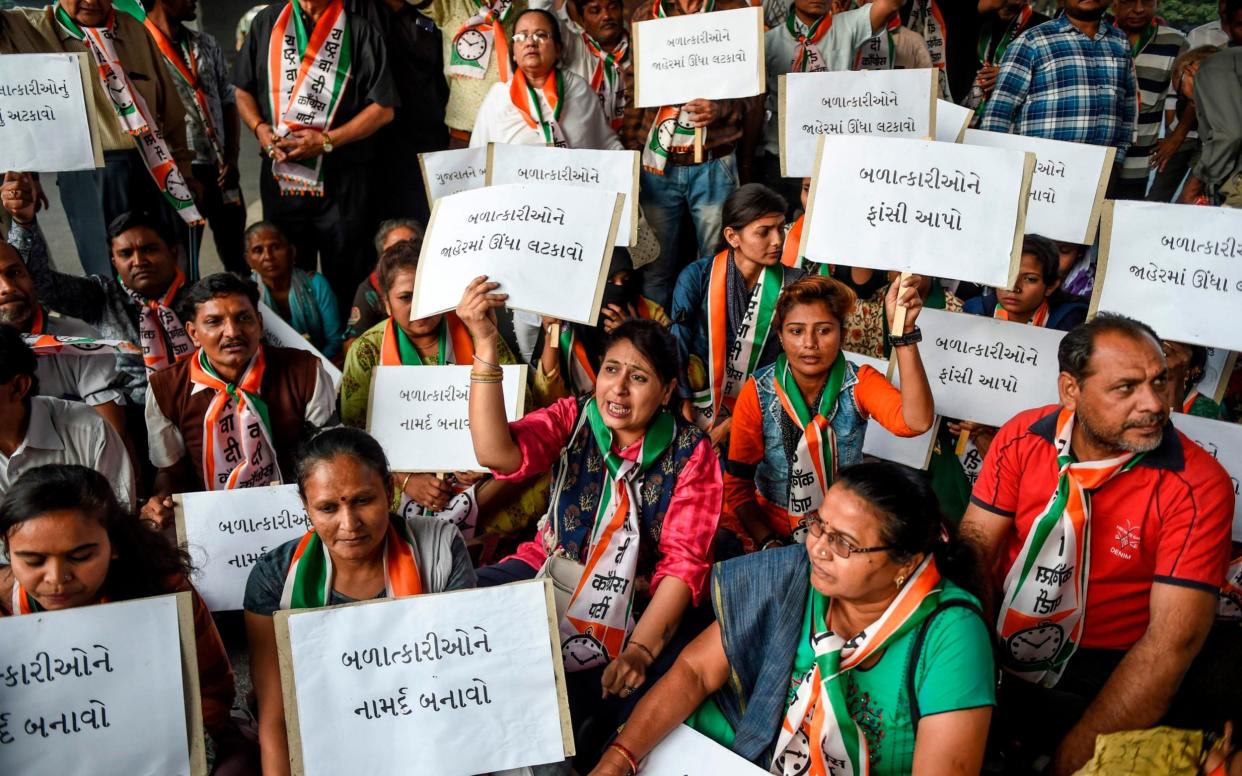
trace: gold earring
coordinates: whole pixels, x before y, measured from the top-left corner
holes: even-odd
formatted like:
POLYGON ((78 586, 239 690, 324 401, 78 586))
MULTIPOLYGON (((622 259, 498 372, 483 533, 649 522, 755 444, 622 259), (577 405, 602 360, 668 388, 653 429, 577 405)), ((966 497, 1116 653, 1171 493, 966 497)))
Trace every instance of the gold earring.
POLYGON ((903 586, 906 579, 906 574, 900 574, 896 577, 895 582, 896 586, 899 588, 903 586))

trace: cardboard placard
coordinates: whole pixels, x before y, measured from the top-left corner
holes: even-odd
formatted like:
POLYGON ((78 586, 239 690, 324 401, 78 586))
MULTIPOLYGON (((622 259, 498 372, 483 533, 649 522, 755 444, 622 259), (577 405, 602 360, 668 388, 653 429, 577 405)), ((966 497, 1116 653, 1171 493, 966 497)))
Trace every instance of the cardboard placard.
MULTIPOLYGON (((863 445, 863 454, 921 469, 927 469, 936 441, 936 431, 939 426, 939 418, 934 419, 931 428, 917 437, 901 437, 891 433, 873 418, 868 418, 863 445)), ((883 374, 893 374, 892 381, 897 386, 895 359, 892 364, 886 360, 851 352, 845 352, 846 359, 859 366, 870 366, 883 374)))
POLYGON ((1194 388, 1218 403, 1222 402, 1238 356, 1238 352, 1217 348, 1208 347, 1207 352, 1207 360, 1204 370, 1204 375, 1194 388))
POLYGON ((765 91, 764 27, 761 7, 747 7, 738 9, 676 16, 639 22, 632 25, 632 53, 634 65, 634 106, 640 108, 678 105, 697 99, 715 100, 755 96, 765 91))
POLYGON ((778 109, 781 176, 786 177, 809 177, 813 173, 819 137, 838 134, 925 138, 935 137, 936 120, 937 70, 929 68, 906 70, 875 70, 790 73, 778 78, 778 109))
MULTIPOLYGON (((468 405, 471 366, 380 366, 375 368, 372 376, 367 415, 367 429, 383 446, 393 471, 408 472, 440 472, 487 471, 477 462, 469 428, 468 405)), ((524 413, 527 365, 502 366, 506 415, 511 420, 518 420, 524 413)))
POLYGON ((597 319, 620 218, 622 194, 563 185, 539 184, 490 186, 444 197, 435 203, 416 274, 411 320, 418 320, 455 308, 472 279, 483 274, 502 285, 495 293, 508 293, 507 307, 592 326, 597 319))
POLYGON ((475 147, 434 152, 419 153, 418 158, 429 205, 433 205, 439 198, 475 188, 481 188, 486 185, 487 148, 483 147, 475 147))
POLYGON ((1242 350, 1242 328, 1223 325, 1236 314, 1242 295, 1242 270, 1237 262, 1242 258, 1242 212, 1236 209, 1126 201, 1108 201, 1103 208, 1097 278, 1089 314, 1101 311, 1119 312, 1140 318, 1165 339, 1232 350, 1242 350))
POLYGON ((936 126, 935 139, 941 142, 960 143, 974 113, 972 110, 943 99, 936 99, 936 126))
POLYGON ((279 611, 274 616, 293 774, 310 776, 363 772, 379 776, 414 773, 462 776, 559 761, 575 753, 550 579, 487 588, 373 601, 311 610, 279 611))
POLYGON ((266 344, 302 350, 312 353, 319 359, 332 381, 335 390, 339 391, 343 375, 340 370, 305 338, 277 313, 260 301, 258 307, 263 323, 263 339, 266 344))
POLYGON ((1235 498, 1234 503, 1232 538, 1233 542, 1242 542, 1242 424, 1234 423, 1178 413, 1171 413, 1173 426, 1194 441, 1214 458, 1226 471, 1230 478, 1235 498))
POLYGON ((153 773, 196 776, 207 774, 191 597, 184 593, 0 618, 0 674, 7 679, 0 683, 0 774, 73 774, 106 773, 153 773))
POLYGON ((1113 167, 1116 148, 971 129, 967 129, 962 140, 964 144, 1034 153, 1037 159, 1030 189, 1026 220, 1026 233, 1041 235, 1053 240, 1089 245, 1094 241, 1104 198, 1113 167))
POLYGON ((9 54, 0 59, 0 171, 45 172, 89 170, 104 167, 102 150, 93 101, 90 97, 92 80, 97 77, 86 53, 51 53, 47 54, 9 54))
POLYGON ((1057 373, 1057 350, 1065 332, 987 317, 924 308, 917 319, 924 336, 919 349, 933 394, 937 414, 945 417, 973 421, 999 427, 1021 411, 1058 402, 1057 373))
POLYGON ((654 748, 641 764, 641 773, 645 776, 763 776, 767 772, 684 724, 674 729, 654 748))
POLYGON ((637 151, 578 149, 492 143, 487 146, 487 185, 539 183, 553 183, 621 193, 624 197, 617 234, 617 242, 630 246, 637 244, 640 156, 637 151))
POLYGON ((869 136, 834 135, 821 137, 799 254, 813 261, 958 279, 995 287, 1012 288, 1019 269, 1025 210, 1034 160, 1033 154, 932 141, 869 136))
POLYGON ((194 585, 212 612, 242 610, 246 585, 252 568, 263 554, 290 540, 301 538, 312 526, 295 484, 178 494, 173 497, 178 541, 189 550, 194 562, 194 585))

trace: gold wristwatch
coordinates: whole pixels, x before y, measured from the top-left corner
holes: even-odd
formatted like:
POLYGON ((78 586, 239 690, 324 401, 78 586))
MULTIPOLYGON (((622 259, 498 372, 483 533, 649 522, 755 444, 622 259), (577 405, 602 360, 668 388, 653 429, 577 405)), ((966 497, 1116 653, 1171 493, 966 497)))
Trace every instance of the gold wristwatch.
POLYGON ((326 131, 321 133, 322 135, 322 149, 324 154, 332 152, 334 147, 330 134, 326 131))

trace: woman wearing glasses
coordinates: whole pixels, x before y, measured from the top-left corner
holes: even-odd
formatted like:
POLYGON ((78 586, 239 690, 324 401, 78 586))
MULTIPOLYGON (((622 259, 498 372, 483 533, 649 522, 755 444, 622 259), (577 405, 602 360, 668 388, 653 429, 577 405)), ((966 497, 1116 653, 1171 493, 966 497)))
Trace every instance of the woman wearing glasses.
POLYGON ((932 490, 922 473, 891 462, 865 463, 843 470, 824 498, 819 514, 809 516, 807 543, 717 563, 711 577, 711 597, 718 620, 689 645, 633 711, 626 726, 606 752, 591 776, 618 776, 635 773, 637 762, 683 721, 757 765, 781 776, 827 776, 832 773, 942 775, 979 773, 995 694, 990 637, 976 598, 965 589, 974 581, 973 559, 944 522, 932 490))
POLYGON ((529 9, 522 12, 515 21, 510 50, 513 73, 508 82, 498 82, 491 87, 478 113, 470 141, 471 148, 485 146, 490 142, 604 150, 623 150, 622 144, 606 119, 598 96, 584 79, 561 68, 560 61, 563 47, 559 23, 550 12, 540 9, 529 9))
POLYGON ((897 436, 915 436, 928 430, 934 419, 933 400, 917 347, 920 335, 915 325, 921 306, 916 277, 892 285, 885 300, 888 320, 893 320, 899 301, 907 306, 904 335, 892 338, 902 388, 896 388, 878 370, 849 362, 842 350, 844 323, 856 299, 852 289, 828 277, 809 275, 787 286, 775 302, 772 323, 782 351, 774 363, 757 370, 742 388, 734 406, 725 477, 725 507, 720 526, 738 535, 745 550, 765 549, 804 539, 809 515, 817 511, 838 470, 860 462, 868 418, 873 418, 897 436))

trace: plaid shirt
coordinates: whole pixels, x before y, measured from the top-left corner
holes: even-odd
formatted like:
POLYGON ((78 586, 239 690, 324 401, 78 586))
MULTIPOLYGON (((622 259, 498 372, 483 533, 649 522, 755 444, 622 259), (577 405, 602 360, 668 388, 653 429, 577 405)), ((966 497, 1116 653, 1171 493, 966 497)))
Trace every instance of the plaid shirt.
POLYGON ((1135 74, 1127 37, 1109 22, 1101 21, 1095 38, 1089 38, 1063 16, 1028 30, 1010 44, 1000 65, 1000 71, 979 128, 987 130, 1118 148, 1117 162, 1121 161, 1135 137, 1137 106, 1135 74))

